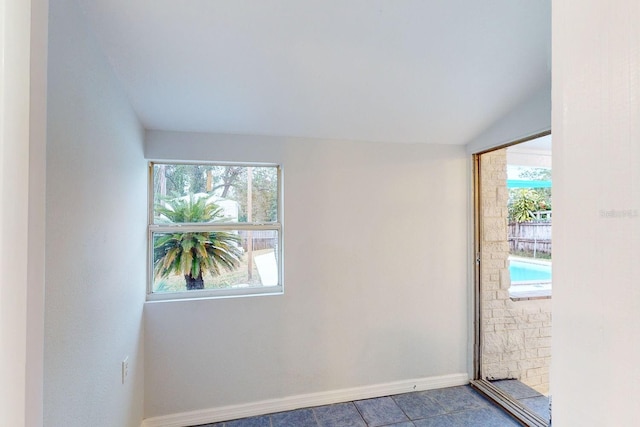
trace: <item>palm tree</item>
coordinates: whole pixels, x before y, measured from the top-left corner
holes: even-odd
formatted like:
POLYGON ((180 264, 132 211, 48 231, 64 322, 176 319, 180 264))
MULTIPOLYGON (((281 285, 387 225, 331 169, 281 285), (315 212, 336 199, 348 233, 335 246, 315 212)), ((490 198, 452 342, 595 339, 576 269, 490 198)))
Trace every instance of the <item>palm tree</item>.
MULTIPOLYGON (((241 239, 236 234, 226 231, 181 232, 176 231, 159 234, 154 240, 154 278, 163 278, 173 274, 182 274, 185 278, 187 290, 204 289, 203 273, 208 272, 214 276, 219 275, 224 270, 232 271, 239 266, 242 255, 242 250, 238 244, 241 239)), ((186 198, 179 198, 155 205, 156 223, 162 224, 183 223, 209 223, 219 221, 223 218, 223 209, 213 203, 207 203, 206 198, 199 198, 191 195, 186 198)))

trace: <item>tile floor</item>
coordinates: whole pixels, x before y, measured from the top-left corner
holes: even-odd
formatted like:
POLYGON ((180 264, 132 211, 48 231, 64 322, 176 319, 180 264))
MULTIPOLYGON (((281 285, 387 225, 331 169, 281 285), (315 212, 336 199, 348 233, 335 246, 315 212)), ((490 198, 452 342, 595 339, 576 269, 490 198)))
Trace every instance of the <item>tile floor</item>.
MULTIPOLYGON (((463 427, 467 426, 480 427, 498 427, 521 426, 517 422, 469 386, 454 387, 410 393, 302 409, 230 421, 203 425, 199 427, 383 427, 463 427)), ((539 393, 527 391, 528 387, 515 380, 526 389, 505 381, 495 385, 505 389, 512 388, 526 404, 542 406, 539 393)))
POLYGON ((550 420, 549 397, 545 396, 517 380, 500 380, 498 381, 493 381, 492 384, 513 396, 512 397, 528 407, 535 413, 539 415, 546 420, 550 420))

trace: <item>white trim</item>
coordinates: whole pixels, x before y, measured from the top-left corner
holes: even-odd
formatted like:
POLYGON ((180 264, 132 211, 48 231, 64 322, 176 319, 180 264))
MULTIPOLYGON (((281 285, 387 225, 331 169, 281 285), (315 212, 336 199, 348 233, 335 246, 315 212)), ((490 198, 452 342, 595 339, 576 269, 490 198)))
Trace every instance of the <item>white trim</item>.
POLYGON ((302 408, 397 394, 409 392, 464 385, 469 383, 469 377, 467 373, 459 373, 447 375, 372 385, 339 390, 290 396, 278 399, 272 399, 249 403, 179 413, 144 419, 140 427, 183 427, 229 420, 302 408))
POLYGON ((282 295, 284 292, 282 284, 275 286, 253 286, 233 288, 213 289, 196 290, 180 292, 159 292, 147 294, 146 301, 148 303, 180 301, 190 301, 208 299, 215 299, 263 296, 282 295))

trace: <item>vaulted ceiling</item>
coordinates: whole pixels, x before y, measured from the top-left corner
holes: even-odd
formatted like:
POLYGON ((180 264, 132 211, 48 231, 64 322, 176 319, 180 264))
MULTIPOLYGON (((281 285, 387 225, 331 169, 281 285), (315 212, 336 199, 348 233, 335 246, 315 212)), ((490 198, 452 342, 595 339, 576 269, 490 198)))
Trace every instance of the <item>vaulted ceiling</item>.
POLYGON ((144 127, 152 129, 242 134, 294 136, 369 141, 465 144, 527 98, 550 85, 551 37, 551 0, 78 0, 144 127))

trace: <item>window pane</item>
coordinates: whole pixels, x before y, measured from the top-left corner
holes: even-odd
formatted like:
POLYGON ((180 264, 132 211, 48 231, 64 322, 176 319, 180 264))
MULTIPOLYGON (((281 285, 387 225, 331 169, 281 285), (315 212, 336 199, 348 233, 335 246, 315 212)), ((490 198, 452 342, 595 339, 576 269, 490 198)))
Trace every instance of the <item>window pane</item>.
POLYGON ((180 292, 202 289, 226 289, 275 286, 279 285, 278 268, 278 230, 234 230, 228 231, 178 232, 153 233, 153 293, 180 292))
POLYGON ((154 223, 183 222, 211 222, 220 221, 265 223, 278 221, 278 168, 274 166, 260 166, 173 164, 153 164, 154 223), (191 206, 198 204, 216 206, 215 215, 211 212, 203 212, 203 207, 191 206), (177 210, 193 209, 192 207, 199 208, 193 212, 172 214, 177 210))

